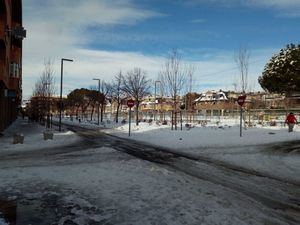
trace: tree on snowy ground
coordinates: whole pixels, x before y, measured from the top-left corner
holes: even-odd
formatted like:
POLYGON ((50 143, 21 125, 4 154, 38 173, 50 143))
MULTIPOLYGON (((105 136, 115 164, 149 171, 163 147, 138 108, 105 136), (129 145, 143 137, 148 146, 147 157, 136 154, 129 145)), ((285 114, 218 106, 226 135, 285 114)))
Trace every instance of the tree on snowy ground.
POLYGON ((82 89, 76 89, 69 93, 67 101, 69 105, 73 104, 75 105, 72 105, 77 107, 76 113, 76 117, 80 116, 78 114, 79 108, 81 108, 81 116, 83 119, 84 114, 87 110, 89 107, 91 103, 91 99, 89 97, 89 90, 85 88, 80 88, 82 89))
POLYGON ((92 107, 90 119, 91 121, 93 118, 94 110, 96 106, 98 106, 103 103, 105 98, 104 94, 100 92, 97 90, 88 90, 86 94, 89 99, 90 105, 90 107, 92 107))
POLYGON ((72 108, 71 109, 71 113, 73 117, 74 110, 75 112, 76 118, 78 118, 78 113, 79 109, 84 103, 84 95, 82 93, 81 89, 76 89, 72 91, 67 95, 67 101, 68 107, 72 108))
POLYGON ((39 101, 34 101, 38 103, 37 104, 35 112, 37 113, 36 118, 37 116, 40 120, 44 120, 45 116, 47 116, 47 126, 49 129, 50 125, 50 116, 49 114, 51 110, 51 99, 55 93, 55 82, 53 64, 51 60, 49 59, 45 59, 44 62, 44 69, 38 80, 37 82, 36 80, 35 86, 33 92, 33 97, 34 99, 39 101))
POLYGON ((286 48, 280 50, 280 52, 271 57, 270 61, 267 63, 262 74, 258 79, 260 84, 263 89, 271 93, 277 93, 282 94, 286 96, 286 108, 289 108, 288 104, 289 100, 288 99, 292 93, 296 92, 300 92, 300 45, 291 44, 286 46, 286 48))
MULTIPOLYGON (((248 76, 249 66, 250 53, 248 49, 245 47, 241 46, 235 53, 234 55, 234 59, 237 65, 239 72, 239 80, 240 88, 242 93, 245 94, 250 91, 249 84, 248 76)), ((248 112, 249 124, 251 123, 250 118, 251 117, 250 112, 250 108, 248 108, 248 112)), ((246 116, 245 114, 243 115, 244 127, 246 127, 246 116)), ((249 106, 247 107, 250 107, 250 103, 249 106)))
POLYGON ((246 93, 248 90, 248 78, 249 64, 250 54, 249 50, 245 47, 241 47, 238 49, 239 50, 235 52, 234 59, 237 65, 239 72, 240 83, 241 91, 242 93, 246 93))
POLYGON ((172 129, 173 127, 173 123, 175 126, 175 130, 177 130, 177 117, 178 101, 178 97, 181 93, 186 85, 189 77, 193 74, 195 68, 191 65, 185 64, 182 61, 182 55, 177 51, 179 50, 174 49, 169 55, 164 64, 162 69, 159 73, 159 76, 163 86, 166 93, 166 94, 171 96, 173 101, 173 111, 174 117, 172 117, 172 129))
POLYGON ((192 112, 194 112, 195 111, 194 106, 194 100, 195 100, 200 97, 200 94, 199 94, 195 92, 188 92, 187 94, 183 96, 183 100, 185 108, 185 110, 189 112, 190 114, 189 122, 191 123, 192 121, 192 112))
POLYGON ((105 108, 108 98, 108 97, 110 94, 112 90, 112 86, 111 84, 106 82, 102 82, 100 89, 101 94, 102 92, 103 98, 100 100, 103 100, 99 103, 101 104, 100 117, 100 121, 103 122, 103 115, 105 112, 105 108))
POLYGON ((115 122, 118 123, 119 113, 121 104, 124 99, 126 99, 125 94, 123 90, 122 83, 123 76, 121 70, 114 78, 114 80, 112 86, 112 97, 111 101, 113 102, 113 99, 116 102, 117 106, 115 118, 115 122))
POLYGON ((150 81, 146 76, 146 72, 144 71, 140 68, 134 68, 133 70, 128 72, 126 76, 123 77, 122 82, 122 88, 125 93, 130 97, 131 97, 135 100, 136 120, 136 125, 139 125, 139 106, 141 102, 146 95, 150 94, 150 81))

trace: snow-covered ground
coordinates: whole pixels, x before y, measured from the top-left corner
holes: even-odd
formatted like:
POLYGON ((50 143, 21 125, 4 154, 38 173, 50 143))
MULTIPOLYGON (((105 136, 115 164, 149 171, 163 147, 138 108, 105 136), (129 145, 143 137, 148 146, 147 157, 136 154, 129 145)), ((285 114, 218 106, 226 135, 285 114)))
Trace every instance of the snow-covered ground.
POLYGON ((31 150, 46 148, 55 147, 69 144, 81 140, 75 133, 70 131, 58 132, 54 130, 52 131, 54 134, 53 140, 47 139, 49 140, 44 140, 43 133, 45 131, 45 127, 41 126, 36 123, 28 123, 28 121, 20 118, 18 118, 9 128, 4 131, 4 136, 0 138, 0 153, 5 151, 11 152, 31 150), (13 144, 13 137, 15 133, 22 134, 24 135, 24 144, 13 144))
POLYGON ((296 126, 294 132, 290 133, 287 130, 287 126, 259 126, 259 125, 242 130, 243 135, 240 138, 240 127, 233 121, 229 120, 225 120, 217 124, 213 123, 203 126, 195 125, 190 129, 183 128, 183 130, 171 130, 169 126, 158 125, 156 124, 142 123, 138 126, 132 124, 132 132, 130 137, 128 137, 128 124, 108 130, 106 132, 117 136, 141 141, 156 145, 173 149, 174 151, 195 156, 208 158, 228 163, 235 166, 263 173, 277 178, 289 180, 295 182, 300 183, 300 156, 298 148, 290 151, 284 152, 269 146, 277 143, 300 140, 300 127, 296 126))
MULTIPOLYGON (((10 161, 10 167, 0 168, 0 192, 10 193, 9 197, 20 201, 19 209, 26 207, 26 215, 19 215, 19 220, 25 221, 30 215, 33 219, 37 217, 36 208, 32 208, 31 201, 41 200, 47 197, 54 196, 56 200, 55 207, 62 205, 72 210, 66 215, 62 215, 58 223, 62 225, 67 221, 71 224, 83 225, 88 224, 118 224, 125 225, 130 224, 141 225, 160 224, 164 225, 201 224, 241 225, 252 224, 288 224, 274 218, 266 207, 240 193, 232 191, 220 185, 216 185, 207 181, 188 176, 183 173, 132 157, 126 154, 120 154, 111 148, 104 147, 80 152, 67 153, 55 158, 56 164, 47 166, 47 163, 39 166, 37 160, 33 161, 31 166, 19 167, 10 161)), ((36 205, 44 205, 47 203, 41 202, 36 205)))
MULTIPOLYGON (((242 137, 240 137, 240 130, 239 126, 234 124, 233 121, 224 121, 217 124, 208 124, 205 126, 194 125, 194 128, 188 129, 184 127, 181 131, 179 125, 178 130, 171 130, 169 126, 145 123, 140 123, 139 126, 132 124, 132 132, 130 138, 174 149, 195 149, 195 153, 200 148, 227 147, 225 148, 250 145, 259 145, 285 141, 298 140, 300 135, 300 128, 296 127, 295 132, 291 133, 287 133, 287 127, 283 127, 279 126, 275 127, 266 127, 258 126, 245 129, 242 130, 242 137)), ((128 124, 106 131, 106 132, 115 134, 121 137, 128 137, 128 124)))
POLYGON ((196 124, 192 124, 192 128, 188 129, 183 126, 183 130, 180 130, 180 124, 177 131, 170 129, 170 125, 159 125, 155 123, 141 123, 137 127, 133 122, 131 126, 131 137, 128 136, 128 123, 123 125, 110 123, 104 123, 100 126, 86 122, 71 121, 65 118, 63 123, 73 124, 93 129, 100 129, 107 133, 121 137, 140 141, 159 146, 168 148, 174 151, 198 157, 204 157, 216 161, 228 163, 234 166, 246 169, 289 181, 300 183, 300 156, 298 148, 289 150, 281 150, 271 146, 278 143, 300 140, 300 126, 296 125, 293 133, 289 133, 287 126, 280 125, 276 126, 264 126, 258 125, 242 130, 242 137, 240 137, 240 129, 238 124, 238 120, 230 120, 212 121, 203 126, 196 124))
MULTIPOLYGON (((170 224, 174 225, 187 224, 220 224, 224 225, 263 224, 288 224, 281 220, 264 205, 248 197, 242 193, 234 191, 221 185, 217 185, 204 179, 198 179, 176 170, 133 157, 127 154, 121 153, 110 147, 105 147, 66 152, 62 146, 68 143, 76 145, 78 138, 73 133, 63 132, 60 137, 57 132, 53 141, 43 141, 42 136, 43 128, 19 119, 5 133, 0 139, 1 146, 6 146, 5 150, 19 154, 18 158, 3 159, 0 164, 0 194, 5 194, 7 199, 12 199, 18 203, 19 220, 29 222, 31 218, 40 219, 39 210, 45 210, 46 206, 62 214, 56 214, 57 224, 122 224, 146 224, 170 224), (56 143, 58 151, 53 155, 38 151, 33 152, 35 158, 22 158, 23 151, 27 149, 39 149, 52 146, 56 143), (17 131, 25 134, 25 145, 11 145, 12 134, 17 131), (32 202, 38 202, 35 206, 32 202)), ((284 129, 250 128, 244 131, 243 140, 246 136, 253 141, 247 141, 247 148, 241 140, 236 146, 226 140, 225 136, 234 134, 236 139, 240 139, 237 126, 221 124, 204 127, 196 127, 189 130, 179 131, 172 131, 167 127, 143 123, 138 127, 134 126, 131 138, 170 148, 184 153, 207 156, 221 160, 233 161, 237 160, 237 164, 244 164, 247 160, 242 160, 241 155, 259 154, 252 159, 254 166, 260 165, 263 161, 253 162, 264 154, 255 145, 269 142, 252 142, 263 135, 270 141, 273 137, 288 131, 284 129), (228 144, 223 147, 221 141, 210 144, 208 140, 215 140, 219 138, 228 144), (199 136, 207 143, 203 146, 199 136), (184 145, 187 140, 191 139, 192 143, 184 145), (175 140, 180 147, 173 143, 175 140)), ((101 130, 123 137, 127 137, 128 124, 121 126, 110 124, 111 129, 105 129, 86 123, 73 122, 69 123, 101 130)), ((273 153, 266 154, 271 166, 278 168, 275 164, 280 164, 283 158, 280 154, 278 161, 272 162, 273 153)), ((293 140, 299 132, 286 135, 286 139, 273 139, 273 141, 293 140)), ((0 154, 6 155, 6 151, 1 148, 0 154)), ((296 157, 295 165, 300 161, 296 157)), ((292 167, 293 174, 297 170, 292 167)), ((50 224, 43 222, 38 225, 50 224)))

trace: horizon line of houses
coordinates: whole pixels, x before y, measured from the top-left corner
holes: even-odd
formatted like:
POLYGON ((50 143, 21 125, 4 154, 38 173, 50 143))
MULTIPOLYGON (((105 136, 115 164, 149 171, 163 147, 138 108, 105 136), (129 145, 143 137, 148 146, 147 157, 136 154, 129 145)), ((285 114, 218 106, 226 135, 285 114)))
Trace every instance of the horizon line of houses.
MULTIPOLYGON (((180 110, 191 113, 200 113, 204 115, 215 115, 224 116, 239 110, 239 106, 236 101, 241 94, 240 92, 219 90, 219 91, 210 90, 200 94, 196 93, 189 93, 188 95, 178 96, 178 100, 177 109, 180 110)), ((264 92, 252 92, 247 94, 247 96, 244 108, 247 110, 258 109, 286 109, 287 105, 287 100, 284 95, 276 94, 272 94, 264 92)), ((139 111, 144 114, 151 115, 155 113, 169 113, 173 111, 174 104, 172 98, 168 96, 156 96, 156 100, 154 95, 147 95, 140 103, 139 111)), ((110 99, 107 99, 104 109, 104 113, 116 113, 117 107, 117 103, 110 99)), ((55 96, 51 98, 50 110, 52 114, 57 114, 59 109, 58 107, 59 97, 55 96)), ((300 108, 300 95, 295 94, 288 102, 294 108, 300 108)), ((97 111, 97 107, 92 107, 88 107, 82 112, 80 107, 76 113, 88 115, 97 111)), ((128 111, 127 100, 131 98, 127 98, 122 101, 120 109, 120 112, 126 114, 128 111)), ((69 115, 73 113, 72 110, 65 108, 64 113, 69 115)), ((28 107, 31 103, 27 99, 22 102, 26 103, 28 107)), ((45 107, 45 105, 41 105, 41 107, 45 107)), ((22 108, 25 108, 24 103, 22 108)))

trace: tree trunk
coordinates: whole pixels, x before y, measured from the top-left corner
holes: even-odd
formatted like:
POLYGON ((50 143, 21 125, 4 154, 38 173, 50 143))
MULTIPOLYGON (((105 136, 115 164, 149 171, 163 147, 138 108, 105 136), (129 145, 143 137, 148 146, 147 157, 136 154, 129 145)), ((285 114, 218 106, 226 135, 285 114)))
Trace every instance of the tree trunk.
POLYGON ((91 115, 91 120, 90 118, 91 122, 93 119, 93 115, 95 106, 93 104, 91 115))
POLYGON ((77 106, 76 113, 76 117, 78 120, 78 114, 79 106, 77 106))
POLYGON ((175 94, 174 103, 174 120, 175 130, 177 130, 177 107, 176 96, 175 94))
POLYGON ((117 124, 118 122, 119 112, 120 104, 118 101, 116 114, 115 120, 117 124))
POLYGON ((104 108, 104 104, 101 104, 101 117, 100 121, 103 122, 103 114, 104 108))
POLYGON ((136 126, 140 125, 139 124, 139 114, 138 116, 139 109, 138 111, 139 107, 139 102, 137 102, 136 107, 136 126))

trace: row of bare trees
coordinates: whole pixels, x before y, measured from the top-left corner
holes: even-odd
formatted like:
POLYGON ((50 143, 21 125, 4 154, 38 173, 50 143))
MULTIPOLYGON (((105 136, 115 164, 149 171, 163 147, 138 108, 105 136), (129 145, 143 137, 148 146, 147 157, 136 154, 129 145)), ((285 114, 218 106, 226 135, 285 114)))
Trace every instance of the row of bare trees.
POLYGON ((82 114, 90 107, 91 109, 91 120, 93 117, 95 107, 100 107, 100 121, 103 122, 103 115, 105 111, 105 107, 108 101, 116 103, 117 108, 115 118, 115 122, 118 123, 119 121, 119 114, 121 105, 124 100, 130 98, 134 99, 136 103, 136 117, 137 125, 139 120, 138 116, 139 108, 140 103, 146 95, 150 94, 150 81, 151 80, 147 79, 146 72, 139 68, 135 68, 131 71, 127 72, 124 76, 121 71, 116 75, 111 83, 103 82, 100 86, 100 92, 95 88, 87 89, 83 88, 74 90, 69 93, 67 97, 67 106, 70 110, 72 115, 78 117, 79 108, 82 114))
MULTIPOLYGON (((119 114, 121 105, 124 100, 131 98, 135 101, 136 123, 138 126, 139 118, 139 112, 140 104, 145 97, 151 93, 151 88, 152 82, 147 76, 146 72, 140 68, 136 68, 123 74, 121 70, 110 83, 106 82, 102 82, 100 92, 94 88, 89 89, 83 88, 74 90, 69 93, 66 100, 63 105, 69 109, 72 115, 79 117, 78 112, 84 113, 88 108, 92 108, 90 117, 93 118, 94 112, 97 106, 101 108, 101 123, 103 120, 103 115, 106 103, 109 101, 116 103, 116 108, 115 122, 119 123, 119 114)), ((173 101, 173 105, 174 121, 172 121, 176 130, 177 118, 177 112, 179 97, 182 93, 185 86, 187 84, 188 78, 191 78, 195 68, 191 64, 187 64, 182 61, 182 56, 177 50, 173 50, 169 55, 164 64, 160 72, 158 77, 162 85, 163 89, 161 90, 163 95, 171 96, 173 101)), ((33 112, 34 115, 40 118, 44 118, 49 115, 50 109, 50 101, 55 93, 55 84, 53 64, 50 60, 45 60, 44 66, 44 70, 36 84, 33 93, 33 99, 38 99, 38 105, 33 106, 32 110, 38 110, 38 112, 33 112)))

